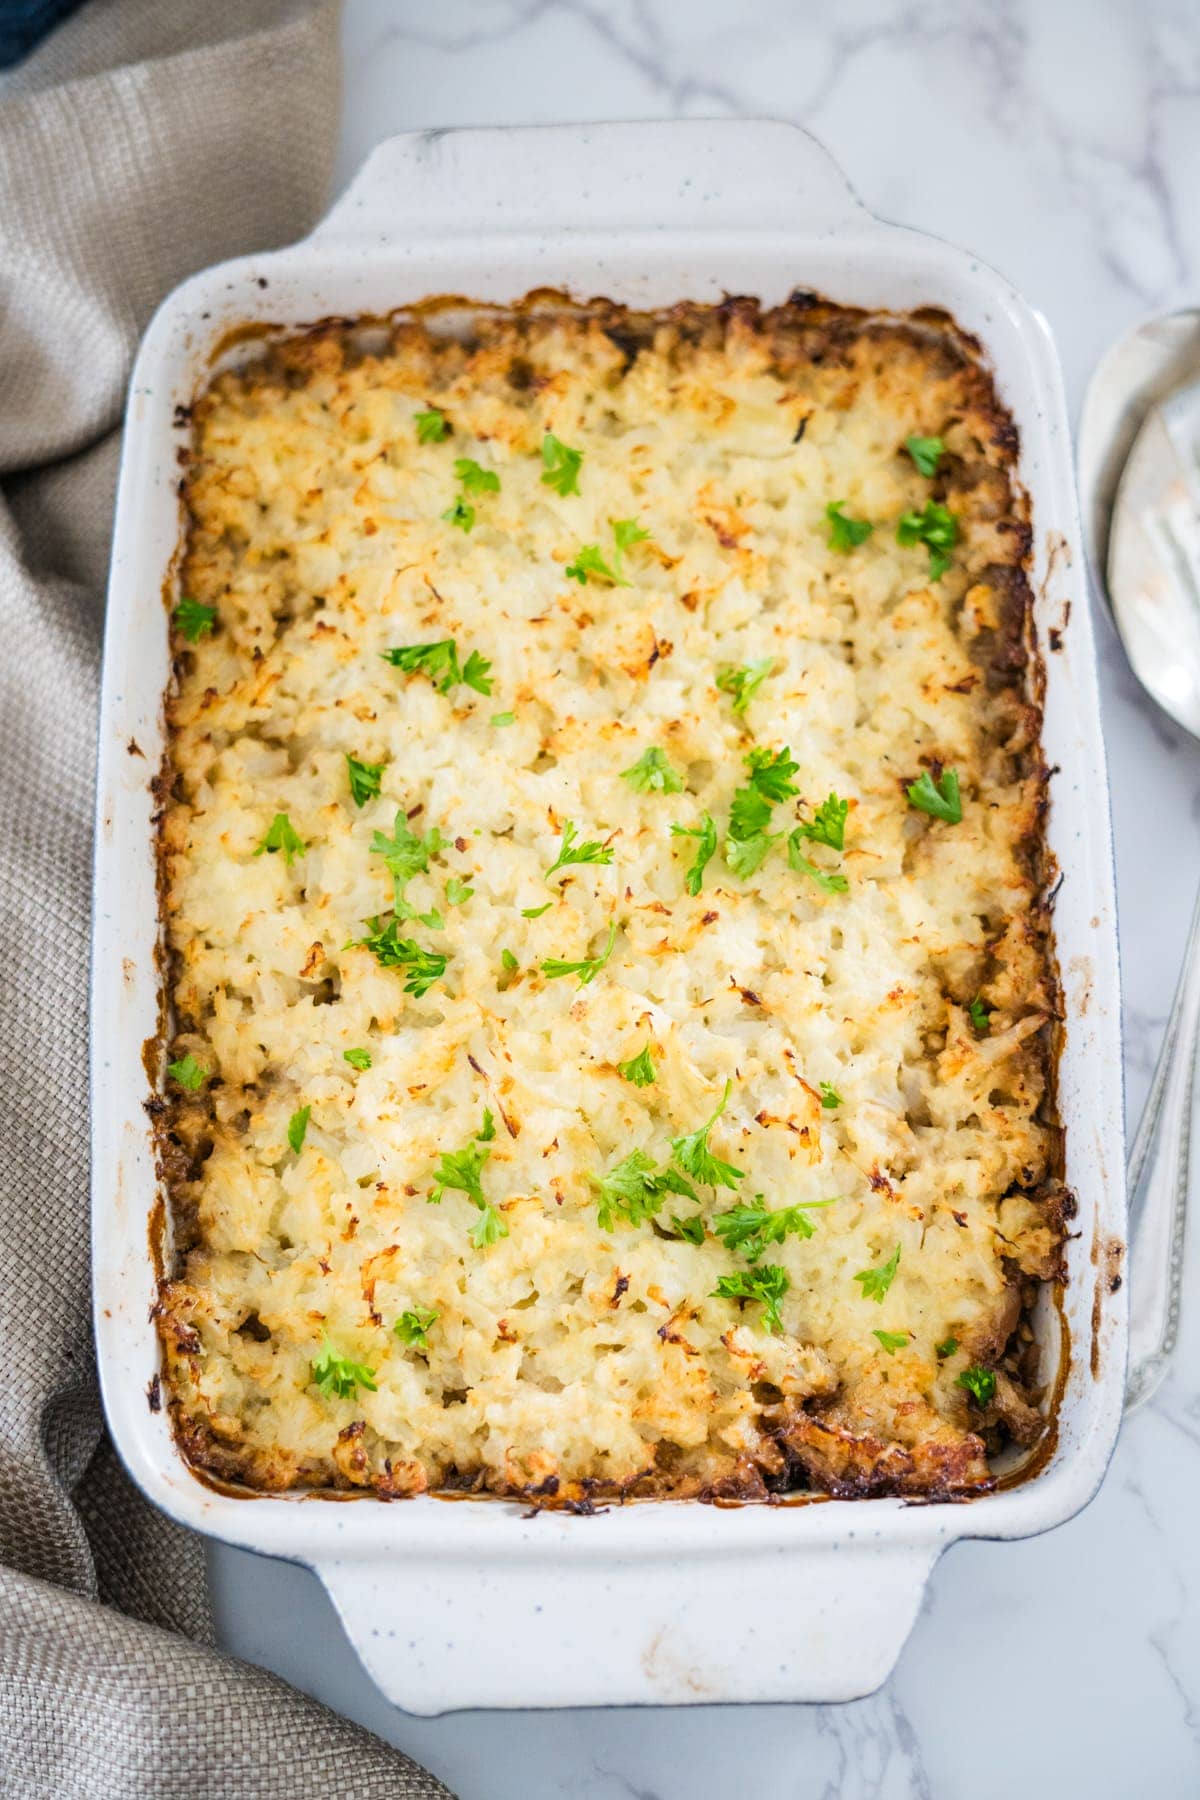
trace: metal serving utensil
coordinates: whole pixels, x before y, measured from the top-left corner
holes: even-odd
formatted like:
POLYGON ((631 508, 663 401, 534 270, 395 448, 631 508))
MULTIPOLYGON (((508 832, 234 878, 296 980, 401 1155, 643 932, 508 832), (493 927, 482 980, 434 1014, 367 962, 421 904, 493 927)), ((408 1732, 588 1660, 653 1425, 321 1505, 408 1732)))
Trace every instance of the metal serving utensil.
MULTIPOLYGON (((1160 707, 1183 728, 1200 740, 1200 378, 1200 313, 1182 313, 1141 326, 1111 350, 1094 375, 1080 428, 1079 471, 1093 571, 1135 674, 1160 707)), ((1167 1372, 1178 1336, 1197 1050, 1200 1039, 1200 903, 1198 896, 1176 991, 1145 1107, 1131 1146, 1128 1169, 1131 1247, 1129 1367, 1126 1406, 1130 1410, 1154 1394, 1167 1372)))

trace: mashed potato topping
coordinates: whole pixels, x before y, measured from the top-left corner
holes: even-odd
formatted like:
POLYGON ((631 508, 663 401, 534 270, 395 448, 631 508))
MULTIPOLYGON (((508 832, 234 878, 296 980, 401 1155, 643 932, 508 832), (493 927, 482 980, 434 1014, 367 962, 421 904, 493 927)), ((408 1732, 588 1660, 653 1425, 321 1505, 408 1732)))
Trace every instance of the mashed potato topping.
POLYGON ((596 1495, 975 1490, 1002 1441, 1032 1442, 1042 1423, 1025 1316, 1037 1281, 1057 1276, 1063 1209, 1050 1084, 1056 994, 1042 893, 1040 717, 1026 678, 1028 522, 1010 476, 1015 436, 970 348, 944 324, 872 319, 799 299, 769 314, 744 301, 645 320, 605 306, 400 321, 371 347, 341 327, 287 341, 216 381, 196 405, 161 854, 175 1034, 161 1128, 175 1239, 159 1311, 177 1432, 195 1462, 256 1488, 347 1484, 397 1494, 464 1485, 587 1506, 596 1495))

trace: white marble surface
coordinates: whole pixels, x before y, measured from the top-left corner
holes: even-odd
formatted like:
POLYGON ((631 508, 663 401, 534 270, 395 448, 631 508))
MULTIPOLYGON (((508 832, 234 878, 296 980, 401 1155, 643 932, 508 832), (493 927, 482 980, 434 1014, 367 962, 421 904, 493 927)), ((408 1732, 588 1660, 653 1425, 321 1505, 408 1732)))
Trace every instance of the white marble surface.
MULTIPOLYGON (((1190 0, 540 0, 347 0, 347 103, 339 172, 345 182, 374 142, 394 131, 428 126, 694 115, 773 115, 805 124, 827 142, 872 210, 967 244, 1003 271, 1046 313, 1057 336, 1075 411, 1093 361, 1115 334, 1146 311, 1200 301, 1200 13, 1190 0)), ((424 1759, 466 1800, 713 1800, 753 1792, 757 1800, 969 1800, 1198 1795, 1200 1787, 1200 1229, 1192 1232, 1185 1326, 1176 1372, 1154 1405, 1128 1422, 1103 1493, 1079 1519, 1044 1538, 1012 1545, 959 1544, 942 1561, 896 1675, 877 1697, 842 1708, 626 1710, 412 1719, 384 1705, 365 1680, 317 1583, 304 1572, 223 1550, 212 1555, 213 1592, 225 1641, 424 1759)), ((1102 627, 1101 648, 1119 869, 1130 1117, 1139 1109, 1167 1007, 1200 865, 1200 751, 1140 700, 1110 633, 1102 627)))

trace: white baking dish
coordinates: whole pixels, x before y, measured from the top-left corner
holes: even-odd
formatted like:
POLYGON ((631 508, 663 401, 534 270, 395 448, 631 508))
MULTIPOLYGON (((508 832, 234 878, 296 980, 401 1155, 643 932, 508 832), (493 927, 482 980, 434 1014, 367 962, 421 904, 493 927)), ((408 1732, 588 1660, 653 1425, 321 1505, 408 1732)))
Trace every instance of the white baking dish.
MULTIPOLYGON (((1055 355, 1043 323, 998 276, 956 248, 870 218, 816 142, 777 123, 689 123, 419 134, 383 144, 324 223, 301 245, 198 274, 167 299, 148 331, 133 374, 110 586, 100 747, 93 988, 94 1249, 96 1322, 105 1406, 117 1446, 141 1487, 176 1520, 231 1543, 311 1565, 327 1586, 368 1669, 390 1700, 419 1713, 480 1706, 850 1699, 886 1678, 912 1625, 934 1559, 958 1537, 1027 1537, 1067 1520, 1096 1492, 1116 1437, 1124 1380, 1125 1294, 1112 1280, 1125 1231, 1118 969, 1106 777, 1064 402, 1055 355), (161 757, 169 645, 162 593, 179 534, 176 406, 194 395, 216 340, 244 320, 294 325, 331 315, 377 314, 436 292, 507 302, 542 284, 646 307, 737 292, 776 302, 799 285, 849 303, 898 309, 937 304, 982 340, 1021 435, 1021 475, 1034 501, 1038 627, 1046 655, 1045 748, 1054 773, 1049 837, 1063 873, 1054 915, 1068 1021, 1060 1084, 1070 1181, 1080 1204, 1064 1310, 1072 1346, 1055 1447, 1038 1474, 969 1504, 908 1505, 894 1499, 729 1509, 690 1503, 640 1503, 587 1518, 550 1514, 527 1518, 510 1503, 235 1497, 202 1484, 185 1466, 147 1392, 158 1365, 148 1221, 158 1196, 141 1050, 159 1027, 159 982, 150 777, 161 757)), ((1046 1307, 1047 1357, 1053 1355, 1054 1313, 1046 1307)))

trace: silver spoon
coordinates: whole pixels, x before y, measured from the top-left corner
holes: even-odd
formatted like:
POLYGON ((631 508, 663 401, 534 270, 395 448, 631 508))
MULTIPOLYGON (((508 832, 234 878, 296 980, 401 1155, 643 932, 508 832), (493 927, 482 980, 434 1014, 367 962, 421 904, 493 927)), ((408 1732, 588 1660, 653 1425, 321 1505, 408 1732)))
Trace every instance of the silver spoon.
MULTIPOLYGON (((1189 733, 1200 740, 1200 378, 1200 312, 1189 311, 1154 320, 1128 334, 1105 355, 1090 383, 1079 432, 1079 481, 1093 577, 1108 600, 1117 631, 1135 674, 1160 707, 1189 733)), ((1178 1336, 1197 1048, 1200 1037, 1200 900, 1198 896, 1176 991, 1145 1107, 1130 1149, 1128 1171, 1130 1234, 1130 1331, 1127 1411, 1151 1397, 1166 1375, 1178 1336)))

